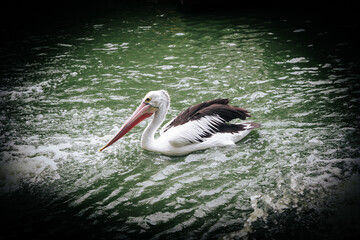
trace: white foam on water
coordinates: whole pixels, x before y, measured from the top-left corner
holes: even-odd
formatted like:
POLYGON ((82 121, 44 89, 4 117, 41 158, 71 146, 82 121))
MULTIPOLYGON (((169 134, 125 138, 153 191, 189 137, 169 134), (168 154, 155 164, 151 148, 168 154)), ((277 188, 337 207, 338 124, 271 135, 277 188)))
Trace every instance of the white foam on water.
POLYGON ((308 60, 304 57, 296 57, 298 58, 293 58, 289 60, 286 61, 286 63, 290 63, 294 64, 297 63, 305 63, 310 61, 308 60))
POLYGON ((57 171, 58 169, 57 162, 66 158, 70 154, 63 149, 69 148, 71 145, 68 143, 61 143, 57 145, 53 144, 47 145, 42 145, 37 147, 30 145, 12 145, 12 150, 2 152, 2 160, 0 164, 0 172, 1 176, 0 181, 0 190, 3 192, 12 192, 17 190, 24 184, 40 184, 44 181, 50 182, 60 178, 60 176, 57 171))
POLYGON ((36 183, 41 181, 43 177, 41 175, 42 173, 51 172, 52 176, 52 179, 58 179, 59 175, 56 173, 57 167, 55 163, 51 160, 43 156, 39 156, 37 157, 14 160, 1 164, 0 169, 1 178, 0 187, 1 185, 0 191, 5 192, 11 192, 17 190, 24 182, 29 183, 36 183))
POLYGON ((303 29, 296 29, 292 31, 295 33, 305 32, 307 30, 303 29))
POLYGON ((164 60, 171 60, 178 59, 178 57, 174 56, 168 56, 170 57, 165 57, 164 60))
POLYGON ((175 67, 172 65, 163 65, 161 66, 157 67, 161 69, 163 70, 167 70, 172 69, 175 67))

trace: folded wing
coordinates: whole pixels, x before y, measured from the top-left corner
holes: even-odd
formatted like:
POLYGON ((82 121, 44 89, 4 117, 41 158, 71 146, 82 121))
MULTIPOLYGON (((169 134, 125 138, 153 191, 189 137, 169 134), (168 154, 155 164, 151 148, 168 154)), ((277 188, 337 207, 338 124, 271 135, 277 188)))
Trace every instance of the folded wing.
POLYGON ((228 122, 234 119, 240 119, 244 120, 248 117, 250 117, 249 112, 245 109, 229 105, 229 99, 216 99, 210 101, 204 102, 190 107, 181 113, 162 128, 160 132, 161 135, 167 135, 167 138, 172 145, 178 147, 190 144, 203 142, 204 141, 215 134, 224 133, 237 133, 241 131, 252 129, 260 125, 254 123, 238 124, 230 124, 228 122))

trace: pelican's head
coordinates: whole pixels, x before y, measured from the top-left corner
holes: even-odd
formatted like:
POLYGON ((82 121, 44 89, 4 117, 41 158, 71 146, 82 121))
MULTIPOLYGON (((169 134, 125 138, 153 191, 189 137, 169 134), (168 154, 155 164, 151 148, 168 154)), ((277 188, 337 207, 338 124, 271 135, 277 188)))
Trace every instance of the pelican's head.
POLYGON ((168 107, 170 102, 170 98, 166 90, 160 90, 158 91, 152 91, 146 94, 142 102, 151 106, 158 109, 164 107, 168 107))
POLYGON ((114 143, 122 137, 134 127, 142 121, 152 115, 160 109, 165 108, 167 109, 170 103, 170 98, 168 94, 165 90, 161 90, 157 91, 152 91, 146 94, 138 108, 134 112, 126 122, 124 123, 119 132, 111 141, 98 151, 103 150, 114 143))

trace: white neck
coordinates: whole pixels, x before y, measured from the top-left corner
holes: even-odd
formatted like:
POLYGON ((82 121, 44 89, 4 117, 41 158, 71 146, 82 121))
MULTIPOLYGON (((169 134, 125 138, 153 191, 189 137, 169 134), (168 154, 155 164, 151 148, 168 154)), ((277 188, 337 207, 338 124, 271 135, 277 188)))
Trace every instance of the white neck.
POLYGON ((141 142, 141 147, 148 150, 153 151, 154 151, 156 147, 155 142, 154 136, 156 131, 160 126, 163 122, 167 113, 168 107, 168 105, 164 105, 159 108, 159 110, 155 112, 153 119, 149 124, 144 131, 142 135, 141 142))

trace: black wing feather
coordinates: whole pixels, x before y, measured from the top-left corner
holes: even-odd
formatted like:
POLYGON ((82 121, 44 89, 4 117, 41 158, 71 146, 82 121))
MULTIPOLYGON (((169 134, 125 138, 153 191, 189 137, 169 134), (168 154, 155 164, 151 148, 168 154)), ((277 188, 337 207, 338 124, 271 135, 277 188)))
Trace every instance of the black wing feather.
MULTIPOLYGON (((164 130, 165 132, 172 127, 178 126, 186 123, 190 121, 201 119, 202 117, 209 116, 218 116, 224 119, 224 124, 223 129, 224 127, 225 132, 231 132, 230 129, 235 130, 235 124, 229 124, 225 123, 235 119, 240 119, 244 120, 248 117, 250 117, 249 112, 245 109, 233 106, 228 105, 229 103, 229 99, 217 99, 205 102, 190 107, 178 115, 172 122, 168 124, 164 130)), ((241 131, 238 127, 236 132, 241 131)))

